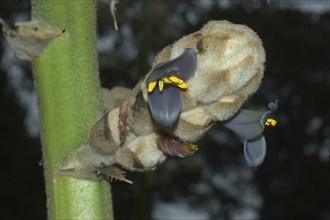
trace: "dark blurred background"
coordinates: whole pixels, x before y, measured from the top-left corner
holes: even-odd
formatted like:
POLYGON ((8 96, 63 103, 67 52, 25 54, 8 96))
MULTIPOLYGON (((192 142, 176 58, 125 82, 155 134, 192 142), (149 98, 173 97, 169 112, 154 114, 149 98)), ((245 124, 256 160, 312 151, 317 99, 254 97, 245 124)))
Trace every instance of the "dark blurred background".
MULTIPOLYGON (((330 105, 330 4, 328 0, 297 0, 293 1, 257 0, 226 1, 206 0, 193 1, 183 0, 120 0, 117 6, 117 19, 120 31, 115 32, 109 6, 109 0, 98 2, 98 46, 102 86, 110 88, 116 85, 132 88, 148 70, 155 55, 165 46, 185 35, 198 30, 209 20, 228 20, 234 23, 244 24, 255 30, 263 41, 267 56, 265 76, 259 91, 245 105, 252 108, 265 108, 270 101, 278 100, 280 106, 274 116, 278 121, 278 126, 267 129, 265 133, 268 145, 268 151, 265 161, 259 168, 253 169, 246 167, 241 143, 236 136, 222 128, 216 128, 199 142, 200 149, 194 156, 183 159, 169 159, 154 172, 140 173, 129 173, 129 178, 135 181, 133 185, 117 182, 112 184, 115 219, 139 220, 156 219, 206 219, 261 220, 310 219, 330 220, 330 192, 330 125, 329 121, 330 105)), ((1 176, 0 199, 0 219, 46 219, 46 205, 39 136, 37 105, 34 89, 30 63, 17 60, 14 56, 3 36, 0 36, 0 116, 1 134, 0 172, 1 176)), ((30 1, 14 0, 2 0, 0 4, 0 17, 11 23, 30 19, 30 1)))

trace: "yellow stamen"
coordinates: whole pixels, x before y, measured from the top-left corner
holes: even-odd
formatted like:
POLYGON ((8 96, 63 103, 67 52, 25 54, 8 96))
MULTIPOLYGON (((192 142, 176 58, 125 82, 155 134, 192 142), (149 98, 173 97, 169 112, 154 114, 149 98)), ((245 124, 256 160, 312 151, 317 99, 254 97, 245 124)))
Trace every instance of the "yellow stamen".
POLYGON ((183 89, 187 89, 187 87, 188 87, 186 83, 183 82, 183 83, 177 85, 179 88, 183 89))
POLYGON ((164 81, 160 80, 158 81, 159 91, 162 92, 163 91, 164 85, 164 81))
POLYGON ((184 81, 176 76, 172 75, 171 75, 167 77, 171 82, 176 84, 180 84, 184 83, 184 81))
POLYGON ((190 153, 192 154, 199 150, 198 146, 192 143, 187 143, 186 146, 186 150, 190 153))
POLYGON ((156 86, 157 85, 157 81, 153 81, 149 83, 148 86, 148 92, 152 92, 156 86))
POLYGON ((171 84, 172 82, 166 77, 162 78, 161 77, 161 81, 162 81, 166 84, 171 84))
POLYGON ((276 126, 277 122, 275 119, 270 118, 269 117, 265 123, 266 126, 276 126))
POLYGON ((159 90, 161 92, 163 91, 165 83, 166 84, 170 84, 178 87, 182 89, 187 89, 188 86, 187 85, 183 80, 174 75, 169 75, 171 76, 164 77, 155 81, 150 82, 148 85, 147 91, 150 92, 152 92, 158 84, 159 90))

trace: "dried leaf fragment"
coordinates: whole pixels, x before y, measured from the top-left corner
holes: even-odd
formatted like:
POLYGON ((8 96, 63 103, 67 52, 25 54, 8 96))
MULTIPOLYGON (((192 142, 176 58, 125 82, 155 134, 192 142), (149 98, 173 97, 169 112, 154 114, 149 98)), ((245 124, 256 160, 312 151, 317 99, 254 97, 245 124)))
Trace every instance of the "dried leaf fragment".
POLYGON ((103 166, 101 167, 95 168, 91 171, 95 173, 95 175, 96 175, 106 179, 112 182, 118 180, 123 181, 131 184, 134 183, 130 180, 126 179, 126 172, 119 168, 115 166, 103 166))
POLYGON ((118 27, 115 13, 116 9, 116 4, 120 1, 116 0, 111 0, 110 6, 110 10, 114 21, 114 26, 116 31, 118 31, 118 27))
POLYGON ((0 18, 0 22, 3 28, 3 33, 10 45, 13 49, 17 58, 25 60, 31 61, 40 55, 43 50, 47 47, 50 41, 64 34, 64 30, 50 25, 40 21, 18 22, 15 24, 16 30, 12 29, 5 21, 0 18))

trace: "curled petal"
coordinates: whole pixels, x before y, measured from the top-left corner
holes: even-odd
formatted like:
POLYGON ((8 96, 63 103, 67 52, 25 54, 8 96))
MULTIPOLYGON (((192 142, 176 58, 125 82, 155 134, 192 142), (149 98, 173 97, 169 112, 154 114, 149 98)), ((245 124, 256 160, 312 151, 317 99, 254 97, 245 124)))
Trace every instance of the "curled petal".
POLYGON ((174 157, 184 157, 189 156, 196 152, 198 149, 197 145, 195 145, 191 143, 185 143, 169 138, 161 136, 158 141, 160 149, 166 154, 167 154, 174 157))
POLYGON ((235 134, 241 138, 243 140, 247 140, 255 138, 259 136, 263 133, 264 129, 260 124, 260 119, 262 116, 264 112, 247 110, 243 109, 235 116, 231 119, 222 125, 225 127, 235 132, 235 134))
POLYGON ((268 104, 268 106, 269 110, 263 113, 262 117, 261 115, 260 123, 262 127, 265 127, 265 123, 271 114, 275 112, 276 111, 278 107, 278 103, 277 100, 274 102, 272 102, 268 104))
MULTIPOLYGON (((155 68, 153 72, 152 71, 146 80, 146 83, 149 84, 150 82, 157 81, 159 79, 164 78, 172 74, 179 75, 177 74, 181 71, 178 68, 178 67, 169 68, 169 69, 158 67, 160 68, 155 68)), ((167 64, 165 63, 164 63, 162 64, 167 64)))
POLYGON ((161 92, 157 89, 156 88, 153 92, 148 94, 148 102, 150 111, 153 119, 160 125, 164 127, 172 127, 175 123, 180 114, 181 108, 181 100, 180 89, 176 87, 170 86, 166 87, 164 87, 162 92, 161 92))
POLYGON ((185 81, 195 74, 193 73, 195 73, 197 66, 197 58, 195 50, 191 48, 186 48, 182 54, 176 58, 168 62, 161 63, 155 66, 154 71, 150 73, 146 81, 147 84, 151 82, 161 78, 166 77, 171 74, 173 74, 177 76, 181 79, 185 81))
POLYGON ((244 145, 244 155, 247 162, 248 166, 252 167, 256 167, 260 165, 264 161, 266 153, 266 142, 264 136, 261 136, 260 138, 252 140, 245 140, 244 145))

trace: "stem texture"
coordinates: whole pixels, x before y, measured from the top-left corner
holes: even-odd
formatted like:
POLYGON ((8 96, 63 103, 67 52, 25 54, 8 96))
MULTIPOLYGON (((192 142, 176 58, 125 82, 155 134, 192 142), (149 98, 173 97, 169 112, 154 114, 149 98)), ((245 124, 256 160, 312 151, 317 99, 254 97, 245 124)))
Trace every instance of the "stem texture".
POLYGON ((34 20, 40 20, 61 28, 66 32, 63 36, 53 41, 47 49, 33 63, 35 83, 38 96, 43 152, 47 197, 48 219, 112 219, 112 208, 110 187, 108 183, 102 181, 96 182, 79 180, 68 177, 57 176, 53 173, 70 151, 82 144, 88 144, 90 126, 103 114, 98 71, 96 44, 96 0, 75 1, 69 0, 32 0, 32 16, 34 20))

